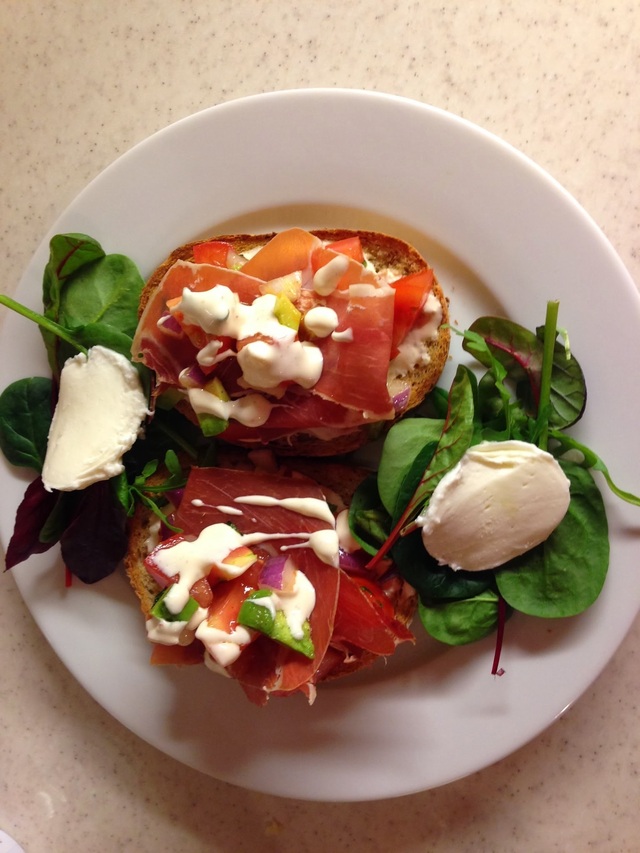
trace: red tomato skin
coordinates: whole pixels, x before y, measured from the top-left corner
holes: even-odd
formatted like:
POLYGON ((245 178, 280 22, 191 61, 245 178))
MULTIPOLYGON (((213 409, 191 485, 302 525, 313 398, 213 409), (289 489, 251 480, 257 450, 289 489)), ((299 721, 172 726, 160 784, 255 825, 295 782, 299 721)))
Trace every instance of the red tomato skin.
POLYGON ((392 341, 392 358, 397 354, 399 345, 414 325, 420 311, 424 305, 433 285, 434 275, 432 269, 426 269, 415 273, 409 274, 398 279, 391 285, 395 291, 394 312, 394 325, 392 341))
POLYGON ((145 566, 148 572, 155 581, 164 589, 178 580, 178 574, 170 577, 160 570, 155 561, 155 556, 158 552, 174 546, 187 539, 183 534, 176 534, 161 542, 157 545, 145 559, 145 566))
POLYGON ((336 241, 327 245, 327 248, 346 255, 361 264, 364 264, 364 257, 360 236, 357 235, 336 241))
POLYGON ((193 252, 194 262, 199 264, 204 263, 223 267, 227 266, 229 251, 233 249, 230 244, 223 241, 209 241, 202 243, 198 243, 193 246, 193 252))

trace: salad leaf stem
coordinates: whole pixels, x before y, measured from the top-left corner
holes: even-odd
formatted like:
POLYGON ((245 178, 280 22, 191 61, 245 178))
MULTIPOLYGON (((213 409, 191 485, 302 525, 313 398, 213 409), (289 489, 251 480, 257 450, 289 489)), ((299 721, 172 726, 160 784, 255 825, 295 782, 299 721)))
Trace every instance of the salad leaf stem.
POLYGON ((549 420, 551 389, 551 380, 553 365, 555 345, 557 334, 557 321, 559 306, 559 301, 548 301, 544 329, 542 367, 540 381, 540 392, 538 404, 537 422, 538 430, 538 446, 543 450, 547 450, 549 433, 549 420))
POLYGON ((602 474, 611 492, 624 501, 633 505, 640 506, 640 496, 624 490, 615 484, 605 463, 596 453, 573 437, 567 435, 560 430, 550 429, 550 436, 557 444, 553 451, 555 455, 563 454, 572 451, 576 451, 582 456, 584 466, 593 470, 598 471, 602 474))
POLYGON ((37 324, 42 328, 73 346, 80 352, 87 356, 87 349, 79 343, 65 328, 54 321, 14 300, 10 297, 0 293, 0 304, 12 310, 37 324))
POLYGON ((500 667, 500 660, 504 638, 504 631, 506 622, 507 612, 506 602, 502 595, 498 594, 498 607, 497 630, 494 657, 491 672, 492 675, 502 676, 505 670, 500 667))

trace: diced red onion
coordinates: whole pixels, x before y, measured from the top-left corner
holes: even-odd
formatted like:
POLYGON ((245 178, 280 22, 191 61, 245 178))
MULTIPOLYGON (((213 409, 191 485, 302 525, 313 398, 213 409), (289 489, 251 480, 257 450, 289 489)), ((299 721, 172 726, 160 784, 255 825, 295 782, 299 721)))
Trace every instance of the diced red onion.
POLYGON ((157 325, 162 332, 178 337, 183 335, 183 330, 177 319, 172 314, 164 314, 158 321, 157 325))
POLYGON ((349 552, 342 548, 339 548, 339 567, 348 572, 352 572, 361 573, 365 571, 369 557, 362 549, 355 552, 349 552))
POLYGON ((175 509, 179 507, 181 502, 184 495, 184 488, 178 488, 166 492, 166 496, 175 509))
POLYGON ((268 559, 264 564, 259 575, 259 587, 281 592, 289 592, 293 590, 296 568, 287 555, 277 555, 268 559))
POLYGON ((396 395, 392 399, 392 404, 394 408, 395 412, 401 412, 405 410, 407 406, 409 400, 410 394, 410 387, 406 387, 403 391, 396 395))
POLYGON ((201 388, 207 381, 207 377, 201 368, 198 364, 192 364, 191 366, 181 371, 179 375, 179 381, 182 387, 189 388, 201 388))

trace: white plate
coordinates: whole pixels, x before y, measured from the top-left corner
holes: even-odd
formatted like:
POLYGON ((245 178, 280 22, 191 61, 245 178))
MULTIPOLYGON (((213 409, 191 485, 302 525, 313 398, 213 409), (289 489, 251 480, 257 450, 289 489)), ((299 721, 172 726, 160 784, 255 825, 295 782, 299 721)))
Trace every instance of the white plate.
MULTIPOLYGON (((572 344, 586 371, 590 391, 588 409, 578 434, 605 458, 615 478, 631 489, 640 487, 640 396, 628 388, 640 359, 640 300, 631 279, 596 226, 563 189, 522 155, 489 134, 450 114, 401 98, 359 91, 304 90, 256 96, 215 107, 175 124, 134 148, 93 181, 62 215, 33 258, 18 291, 18 298, 39 308, 41 277, 51 233, 81 231, 98 238, 107 250, 128 254, 146 274, 177 244, 215 231, 277 228, 292 224, 378 228, 412 240, 434 264, 450 297, 453 321, 464 326, 481 313, 500 311, 531 327, 543 322, 546 300, 560 298, 560 323, 570 330, 572 344)), ((438 786, 496 762, 541 732, 589 686, 619 645, 640 605, 640 573, 637 569, 638 511, 607 498, 612 548, 610 573, 602 596, 586 615, 559 623, 517 617, 507 627, 502 679, 490 675, 494 639, 463 649, 444 649, 422 637, 415 649, 401 647, 392 662, 354 680, 323 687, 313 708, 298 697, 258 709, 246 702, 237 685, 198 670, 168 671, 148 667, 148 648, 137 606, 121 575, 94 587, 63 588, 61 567, 51 552, 12 570, 29 609, 60 658, 95 699, 132 731, 182 762, 240 786, 286 796, 322 800, 363 800, 394 796, 438 786)), ((11 316, 0 341, 0 383, 47 370, 37 330, 25 320, 11 316)), ((3 498, 2 540, 6 544, 26 480, 5 466, 0 472, 3 498)))

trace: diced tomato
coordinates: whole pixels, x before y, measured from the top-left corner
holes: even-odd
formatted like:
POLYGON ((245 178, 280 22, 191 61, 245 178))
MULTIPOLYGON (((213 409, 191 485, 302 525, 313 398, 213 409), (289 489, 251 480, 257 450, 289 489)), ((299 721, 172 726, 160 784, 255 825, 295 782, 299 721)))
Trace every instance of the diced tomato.
POLYGON ((211 605, 213 597, 211 586, 206 578, 201 578, 193 584, 190 590, 190 596, 195 599, 200 607, 207 608, 211 605))
POLYGON ((245 598, 252 592, 258 589, 258 580, 261 563, 256 563, 237 578, 219 583, 214 587, 212 603, 209 608, 208 624, 229 633, 236 625, 236 620, 241 606, 245 598))
POLYGON ((195 641, 185 646, 179 645, 166 645, 154 643, 151 655, 151 665, 187 665, 202 664, 204 652, 201 642, 195 641))
POLYGON ((233 251, 233 247, 229 243, 222 241, 209 241, 202 243, 198 243, 193 246, 193 256, 195 263, 201 263, 212 264, 217 266, 226 267, 228 260, 230 250, 233 251))
POLYGON ((364 257, 360 236, 356 235, 328 244, 327 248, 336 252, 346 255, 361 264, 364 264, 364 257))
POLYGON ((169 577, 156 565, 155 556, 161 551, 170 548, 185 540, 185 536, 181 534, 176 534, 161 542, 157 545, 145 559, 145 567, 153 579, 163 588, 164 588, 178 580, 178 574, 169 577))
POLYGON ((391 357, 397 355, 399 345, 414 325, 421 309, 424 305, 433 284, 434 276, 432 269, 426 269, 419 272, 406 275, 391 284, 395 291, 394 312, 394 326, 393 331, 391 357))
POLYGON ((360 575, 352 575, 353 579, 361 591, 370 599, 371 603, 383 613, 388 619, 395 619, 395 612, 392 603, 381 588, 376 584, 374 580, 360 575))
POLYGON ((248 566, 254 563, 258 556, 250 549, 246 546, 240 546, 229 553, 223 562, 233 565, 241 566, 248 566))

